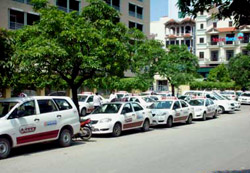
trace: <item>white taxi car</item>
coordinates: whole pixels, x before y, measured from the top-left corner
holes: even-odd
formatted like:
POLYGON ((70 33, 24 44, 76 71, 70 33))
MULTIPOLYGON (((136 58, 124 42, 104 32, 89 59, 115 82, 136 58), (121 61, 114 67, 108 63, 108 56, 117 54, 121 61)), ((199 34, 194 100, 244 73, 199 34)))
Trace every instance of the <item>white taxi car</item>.
POLYGON ((222 91, 219 93, 223 96, 226 96, 227 97, 231 100, 236 100, 237 96, 236 92, 232 90, 224 90, 226 91, 222 91))
POLYGON ((191 124, 194 113, 194 111, 192 107, 186 102, 182 100, 173 100, 167 99, 169 100, 159 101, 156 102, 150 107, 152 112, 153 118, 153 125, 158 125, 162 124, 167 126, 168 127, 172 127, 173 122, 174 123, 181 122, 185 122, 189 124, 191 124))
POLYGON ((140 128, 144 131, 148 131, 151 123, 152 123, 152 115, 150 110, 146 109, 143 108, 139 103, 131 102, 113 102, 111 103, 107 103, 98 108, 89 115, 86 117, 91 119, 93 134, 111 134, 115 137, 120 136, 122 131, 133 129, 140 128))
POLYGON ((140 103, 140 105, 141 105, 145 108, 147 108, 152 105, 155 101, 155 100, 147 96, 128 96, 127 99, 128 97, 128 101, 140 103))
POLYGON ((29 144, 50 141, 54 140, 58 140, 61 146, 65 147, 71 145, 72 140, 72 136, 80 132, 80 128, 79 115, 77 109, 72 101, 69 97, 43 96, 34 96, 36 97, 14 98, 0 100, 0 159, 6 158, 9 154, 12 148, 29 144))
MULTIPOLYGON (((94 105, 93 101, 94 95, 90 93, 86 93, 82 94, 78 94, 78 98, 79 108, 81 116, 85 116, 90 113, 94 110, 94 105)), ((103 97, 99 95, 102 104, 108 102, 108 100, 103 98, 103 97)))
POLYGON ((245 92, 243 93, 239 96, 238 101, 242 104, 250 104, 250 92, 245 92))
POLYGON ((216 118, 218 114, 218 105, 214 103, 214 101, 210 99, 206 98, 202 98, 196 97, 188 101, 188 102, 194 109, 194 114, 193 119, 202 119, 204 122, 208 117, 212 118, 216 118))

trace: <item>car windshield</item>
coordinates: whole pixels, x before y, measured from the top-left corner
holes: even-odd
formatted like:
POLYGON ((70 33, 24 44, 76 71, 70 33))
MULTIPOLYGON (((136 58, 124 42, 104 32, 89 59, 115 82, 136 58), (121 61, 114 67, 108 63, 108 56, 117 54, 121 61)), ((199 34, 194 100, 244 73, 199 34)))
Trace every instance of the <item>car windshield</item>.
POLYGON ((143 100, 148 103, 156 101, 154 99, 147 97, 142 97, 143 100))
POLYGON ((226 99, 222 97, 222 96, 215 92, 213 92, 213 95, 216 99, 221 100, 226 100, 226 99))
POLYGON ((250 97, 250 93, 244 93, 240 96, 250 97))
POLYGON ((227 92, 225 91, 220 94, 231 95, 235 95, 235 93, 233 92, 227 92))
POLYGON ((8 114, 9 111, 10 113, 10 110, 19 102, 0 102, 0 118, 1 118, 8 114))
POLYGON ((117 98, 121 98, 124 97, 124 94, 117 94, 117 98))
POLYGON ((92 114, 103 114, 103 113, 107 114, 111 114, 118 113, 120 109, 122 104, 118 103, 113 103, 115 104, 105 104, 100 107, 99 107, 95 110, 94 110, 92 114))
POLYGON ((184 100, 187 96, 179 96, 178 99, 184 100))
POLYGON ((84 96, 80 95, 78 97, 78 101, 81 102, 85 102, 88 97, 89 96, 83 95, 84 96))
POLYGON ((204 100, 202 99, 197 99, 193 100, 190 100, 188 103, 192 106, 203 106, 204 104, 204 100))
POLYGON ((173 103, 173 101, 162 101, 160 102, 156 102, 149 107, 152 109, 170 109, 173 103))

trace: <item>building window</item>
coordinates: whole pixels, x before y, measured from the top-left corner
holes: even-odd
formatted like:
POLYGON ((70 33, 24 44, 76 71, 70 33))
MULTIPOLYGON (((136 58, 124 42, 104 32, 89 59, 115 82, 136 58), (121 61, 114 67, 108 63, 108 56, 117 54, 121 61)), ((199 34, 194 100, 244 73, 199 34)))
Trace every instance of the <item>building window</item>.
POLYGON ((166 41, 166 46, 170 45, 169 44, 169 41, 166 41))
POLYGON ((199 52, 199 57, 200 59, 204 59, 204 52, 199 52))
POLYGON ((176 28, 172 27, 170 29, 170 34, 175 35, 175 29, 176 28))
POLYGON ((211 51, 211 61, 218 61, 219 53, 218 51, 211 51))
POLYGON ((143 19, 143 8, 130 3, 129 4, 129 15, 133 17, 136 17, 140 19, 143 19))
POLYGON ((217 22, 213 22, 213 28, 217 28, 217 22))
POLYGON ((136 28, 141 31, 143 31, 143 25, 141 24, 129 21, 129 28, 136 28))
POLYGON ((191 40, 185 40, 185 45, 186 43, 187 47, 190 47, 191 42, 189 41, 191 40))
POLYGON ((24 12, 22 12, 10 9, 9 25, 9 29, 14 29, 14 30, 22 28, 24 25, 24 12))
POLYGON ((230 59, 231 58, 234 56, 234 50, 226 50, 226 58, 228 62, 230 59))
POLYGON ((14 1, 22 3, 29 4, 31 5, 31 0, 12 0, 14 1))
POLYGON ((181 40, 181 45, 182 45, 186 44, 184 42, 184 40, 181 40))
POLYGON ((217 45, 218 39, 219 39, 219 35, 212 35, 211 38, 211 45, 217 45))
POLYGON ((56 6, 57 6, 59 10, 61 10, 65 12, 78 11, 79 13, 80 8, 79 10, 79 6, 80 2, 77 0, 56 0, 56 6))
POLYGON ((185 33, 188 34, 186 33, 191 33, 191 27, 190 26, 186 26, 185 29, 185 33))
POLYGON ((204 43, 204 38, 200 38, 200 43, 204 43))
POLYGON ((204 15, 204 12, 202 11, 201 10, 200 15, 204 15))
POLYGON ((200 29, 203 29, 204 28, 204 24, 200 24, 200 29))
POLYGON ((233 44, 234 34, 226 34, 226 44, 233 44))
POLYGON ((40 16, 39 15, 35 15, 33 14, 27 13, 27 25, 33 25, 35 21, 39 21, 40 20, 40 16))
POLYGON ((233 22, 231 21, 229 21, 229 27, 232 27, 233 26, 233 22))
POLYGON ((241 43, 249 43, 250 41, 250 33, 244 33, 243 40, 241 40, 241 43))
POLYGON ((176 45, 179 45, 179 40, 176 40, 176 45))
POLYGON ((245 55, 250 55, 250 51, 246 50, 242 50, 242 54, 245 55))
POLYGON ((175 40, 171 40, 170 43, 171 45, 175 45, 175 40))
POLYGON ((182 25, 181 29, 181 33, 184 34, 184 27, 182 25))
POLYGON ((178 26, 176 32, 177 30, 177 36, 179 36, 180 30, 178 26))

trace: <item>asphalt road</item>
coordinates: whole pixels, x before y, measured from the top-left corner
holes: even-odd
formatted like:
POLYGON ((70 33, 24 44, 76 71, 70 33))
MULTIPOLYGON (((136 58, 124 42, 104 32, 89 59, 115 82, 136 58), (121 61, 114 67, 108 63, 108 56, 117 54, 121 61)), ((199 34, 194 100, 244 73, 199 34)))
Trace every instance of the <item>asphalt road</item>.
POLYGON ((149 132, 143 133, 137 130, 131 131, 118 138, 94 136, 89 142, 76 141, 71 147, 65 148, 58 148, 56 144, 51 143, 26 146, 14 149, 10 157, 4 160, 0 160, 0 173, 27 173, 31 172, 40 173, 83 173, 177 173, 204 173, 208 172, 225 173, 250 173, 250 105, 248 106, 243 106, 241 111, 231 114, 224 114, 216 119, 212 119, 204 122, 200 121, 195 121, 192 125, 179 124, 170 129, 161 127, 153 128, 149 132))

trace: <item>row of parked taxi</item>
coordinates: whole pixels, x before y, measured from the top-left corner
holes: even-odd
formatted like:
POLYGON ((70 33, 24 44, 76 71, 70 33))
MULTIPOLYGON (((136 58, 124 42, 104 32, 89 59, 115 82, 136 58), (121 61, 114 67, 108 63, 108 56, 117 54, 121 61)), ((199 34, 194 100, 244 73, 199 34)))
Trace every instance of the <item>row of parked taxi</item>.
MULTIPOLYGON (((101 98, 103 104, 93 111, 93 99, 94 95, 91 93, 83 93, 79 95, 80 114, 86 118, 90 118, 93 134, 111 134, 114 136, 120 136, 123 131, 132 129, 139 128, 143 131, 149 130, 150 126, 161 125, 168 127, 172 127, 173 123, 181 122, 191 124, 193 119, 200 119, 205 120, 208 118, 215 118, 222 112, 240 110, 240 103, 234 100, 229 100, 220 94, 215 92, 193 91, 189 91, 184 93, 186 97, 182 100, 175 97, 171 97, 169 93, 144 93, 140 96, 135 96, 125 92, 116 93, 116 98, 112 100, 101 98)), ((61 146, 65 147, 70 146, 73 136, 79 134, 80 130, 79 114, 75 105, 69 97, 53 96, 33 96, 35 97, 14 98, 4 99, 0 100, 0 159, 5 158, 9 155, 12 148, 30 144, 57 140, 61 146)))

